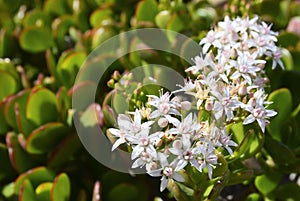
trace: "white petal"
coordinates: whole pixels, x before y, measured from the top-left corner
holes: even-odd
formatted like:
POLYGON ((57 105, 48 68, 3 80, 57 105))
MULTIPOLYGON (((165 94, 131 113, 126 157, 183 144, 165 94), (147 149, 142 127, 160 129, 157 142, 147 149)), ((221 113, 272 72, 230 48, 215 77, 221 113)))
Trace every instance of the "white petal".
MULTIPOLYGON (((175 169, 175 171, 178 171, 184 168, 188 163, 186 160, 180 160, 177 165, 175 169)), ((178 181, 179 180, 175 179, 176 180, 178 181)))
POLYGON ((126 142, 125 141, 125 140, 121 138, 119 138, 119 139, 115 141, 114 145, 112 147, 112 152, 114 150, 120 145, 126 142))
POLYGON ((251 114, 244 120, 243 124, 246 125, 251 123, 255 121, 255 119, 253 115, 251 114))
POLYGON ((153 170, 146 173, 153 177, 157 177, 161 176, 162 169, 156 169, 158 170, 153 170))
POLYGON ((265 128, 266 124, 265 126, 265 120, 263 119, 257 119, 257 121, 263 133, 265 132, 265 128))
POLYGON ((153 119, 159 117, 160 116, 160 112, 157 110, 154 111, 149 115, 149 119, 153 119))
POLYGON ((185 181, 183 177, 181 176, 183 175, 178 174, 180 173, 174 172, 172 176, 173 179, 179 182, 184 182, 185 181))
POLYGON ((133 160, 139 156, 144 150, 145 149, 141 146, 138 145, 134 147, 131 154, 131 160, 133 160))
POLYGON ((167 179, 164 175, 161 180, 160 190, 161 192, 167 187, 168 181, 168 177, 167 179))
POLYGON ((144 162, 141 158, 137 158, 139 159, 135 160, 133 164, 132 163, 132 168, 134 168, 141 167, 145 165, 145 160, 144 162))
POLYGON ((119 134, 122 132, 118 129, 113 128, 109 128, 108 131, 113 135, 117 137, 121 137, 121 135, 119 134))

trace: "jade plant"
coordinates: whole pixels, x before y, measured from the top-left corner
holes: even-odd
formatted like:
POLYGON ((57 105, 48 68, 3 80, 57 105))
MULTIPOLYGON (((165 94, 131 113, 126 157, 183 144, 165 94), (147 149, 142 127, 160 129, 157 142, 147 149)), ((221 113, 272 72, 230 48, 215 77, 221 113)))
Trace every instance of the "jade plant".
MULTIPOLYGON (((207 0, 200 1, 164 0, 69 0, 23 1, 0 1, 0 187, 0 200, 16 201, 108 200, 170 200, 229 199, 233 196, 235 200, 299 200, 300 190, 298 179, 300 171, 300 95, 298 87, 300 76, 300 38, 297 28, 300 5, 296 0, 280 0, 275 3, 271 0, 252 1, 242 0, 217 1, 207 0), (116 60, 103 75, 97 87, 97 94, 93 97, 94 103, 82 106, 82 111, 76 111, 72 106, 72 96, 78 92, 90 87, 90 83, 75 85, 75 80, 91 52, 114 36, 128 31, 146 28, 154 28, 174 31, 182 34, 199 43, 199 51, 191 51, 189 44, 183 43, 178 51, 194 57, 195 66, 167 52, 152 50, 131 52, 116 60), (114 145, 115 150, 125 150, 133 154, 134 168, 145 165, 149 175, 162 175, 162 186, 159 179, 143 174, 135 176, 118 172, 97 162, 83 146, 74 124, 77 116, 85 129, 101 128, 114 145), (153 164, 143 160, 141 148, 136 138, 118 138, 121 130, 134 123, 143 125, 146 138, 150 127, 159 131, 149 141, 150 152, 162 152, 168 149, 174 163, 165 154, 158 154, 153 164), (137 66, 152 64, 167 66, 186 78, 186 82, 172 91, 155 85, 155 80, 168 80, 168 75, 147 69, 140 74, 148 79, 134 80, 130 74, 137 66), (221 56, 227 48, 243 48, 234 46, 222 49, 224 44, 218 42, 221 29, 229 30, 245 20, 249 23, 247 28, 238 30, 238 40, 246 40, 249 50, 229 52, 227 60, 221 56), (206 141, 202 140, 204 132, 194 139, 184 138, 181 132, 185 124, 195 132, 198 124, 215 129, 217 135, 206 141), (250 62, 250 76, 237 66, 241 62, 250 62), (129 103, 129 113, 124 114, 124 97, 129 103), (262 34, 256 26, 264 29, 266 38, 256 39, 262 34), (225 63, 223 74, 218 71, 218 63, 225 63), (164 168, 164 161, 174 165, 174 169, 164 168), (220 101, 227 98, 230 103, 226 108, 220 101), (158 103, 165 97, 168 103, 162 107, 158 103), (214 94, 217 83, 224 89, 214 94), (204 163, 192 159, 193 153, 197 155, 204 163), (203 89, 207 90, 207 96, 200 98, 203 89), (168 181, 167 188, 160 193, 160 186, 165 187, 168 181), (184 153, 189 147, 192 154, 184 153), (178 102, 177 96, 186 99, 178 102), (216 81, 209 83, 207 77, 216 81), (207 148, 199 150, 196 145, 207 148)), ((126 48, 135 49, 142 40, 144 46, 151 46, 145 38, 136 37, 129 40, 126 48)), ((161 35, 161 40, 153 40, 149 42, 165 41, 161 44, 175 43, 176 39, 169 35, 161 35)), ((106 57, 116 57, 116 52, 108 53, 106 57)))

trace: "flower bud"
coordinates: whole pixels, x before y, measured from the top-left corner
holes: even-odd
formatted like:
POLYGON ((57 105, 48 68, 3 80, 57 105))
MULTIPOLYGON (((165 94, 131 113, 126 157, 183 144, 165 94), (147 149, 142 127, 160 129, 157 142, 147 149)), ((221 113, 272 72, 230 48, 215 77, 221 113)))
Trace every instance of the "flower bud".
POLYGON ((243 83, 239 86, 238 90, 238 94, 241 96, 245 96, 247 93, 247 88, 245 84, 243 83))
POLYGON ((162 139, 158 138, 160 139, 156 139, 155 141, 155 145, 156 147, 160 147, 163 143, 162 139))
POLYGON ((173 143, 173 148, 177 149, 181 149, 182 147, 182 142, 179 140, 175 140, 173 143))
POLYGON ((183 101, 182 103, 181 101, 181 108, 182 110, 186 110, 186 111, 191 109, 192 105, 191 102, 187 101, 183 101))
POLYGON ((158 125, 162 128, 166 127, 168 124, 169 123, 167 119, 165 118, 160 118, 158 121, 158 125))
POLYGON ((205 103, 205 110, 207 111, 211 111, 213 108, 213 101, 211 99, 207 99, 205 103))

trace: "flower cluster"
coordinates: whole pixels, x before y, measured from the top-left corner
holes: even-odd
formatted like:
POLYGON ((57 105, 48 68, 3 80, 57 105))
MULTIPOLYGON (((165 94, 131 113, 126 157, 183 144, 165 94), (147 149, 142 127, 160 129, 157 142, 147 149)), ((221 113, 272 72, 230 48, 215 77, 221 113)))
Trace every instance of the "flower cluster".
POLYGON ((154 95, 148 95, 149 100, 144 107, 128 114, 119 114, 117 121, 118 128, 110 128, 109 132, 117 138, 112 148, 113 150, 122 144, 126 144, 132 148, 131 158, 133 161, 132 168, 145 167, 149 176, 161 176, 161 191, 165 189, 169 180, 185 181, 180 173, 187 165, 191 165, 200 172, 207 171, 208 177, 212 178, 213 170, 218 164, 218 156, 220 149, 225 149, 231 156, 233 153, 232 148, 237 146, 226 131, 229 124, 243 121, 243 124, 249 124, 256 121, 264 133, 265 127, 269 122, 269 118, 276 115, 275 111, 266 109, 270 102, 266 101, 267 96, 264 89, 267 79, 264 70, 267 58, 273 60, 272 69, 278 64, 283 68, 280 49, 275 45, 276 35, 266 23, 259 23, 257 17, 250 19, 237 18, 232 20, 227 16, 224 21, 220 22, 213 30, 209 31, 206 37, 201 40, 200 45, 203 45, 203 52, 194 58, 194 66, 189 67, 186 71, 195 74, 195 79, 188 78, 178 90, 164 93, 161 89, 158 96, 154 95))

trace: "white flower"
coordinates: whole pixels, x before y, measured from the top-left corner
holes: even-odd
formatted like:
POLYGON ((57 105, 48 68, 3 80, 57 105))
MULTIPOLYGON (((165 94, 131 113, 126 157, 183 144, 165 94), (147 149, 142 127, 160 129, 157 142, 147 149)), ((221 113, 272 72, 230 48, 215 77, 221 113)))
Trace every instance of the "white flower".
POLYGON ((271 117, 275 116, 278 113, 272 110, 267 110, 263 105, 264 101, 262 98, 258 99, 255 107, 249 105, 245 106, 245 110, 249 111, 250 113, 248 117, 244 120, 243 124, 246 125, 252 123, 256 120, 258 123, 263 133, 264 132, 265 132, 266 121, 268 123, 269 121, 267 120, 271 117))
POLYGON ((160 191, 163 191, 167 186, 169 180, 172 179, 173 179, 179 182, 184 182, 184 178, 177 172, 175 171, 175 167, 177 162, 178 161, 174 160, 169 164, 168 160, 166 155, 162 153, 158 153, 158 159, 160 163, 161 167, 161 168, 147 172, 150 175, 154 177, 162 176, 161 180, 160 191))
POLYGON ((190 134, 194 132, 194 124, 198 121, 194 118, 193 117, 193 113, 189 113, 182 121, 180 121, 177 119, 173 119, 172 124, 176 127, 171 129, 167 131, 170 134, 174 134, 181 135, 190 134))
POLYGON ((162 90, 160 90, 160 97, 158 97, 154 95, 147 95, 149 98, 148 104, 157 108, 156 110, 152 112, 149 116, 150 119, 153 119, 159 117, 163 117, 170 114, 179 115, 180 115, 176 108, 180 106, 177 102, 172 99, 173 100, 170 100, 171 94, 168 92, 167 91, 164 95, 162 90))

